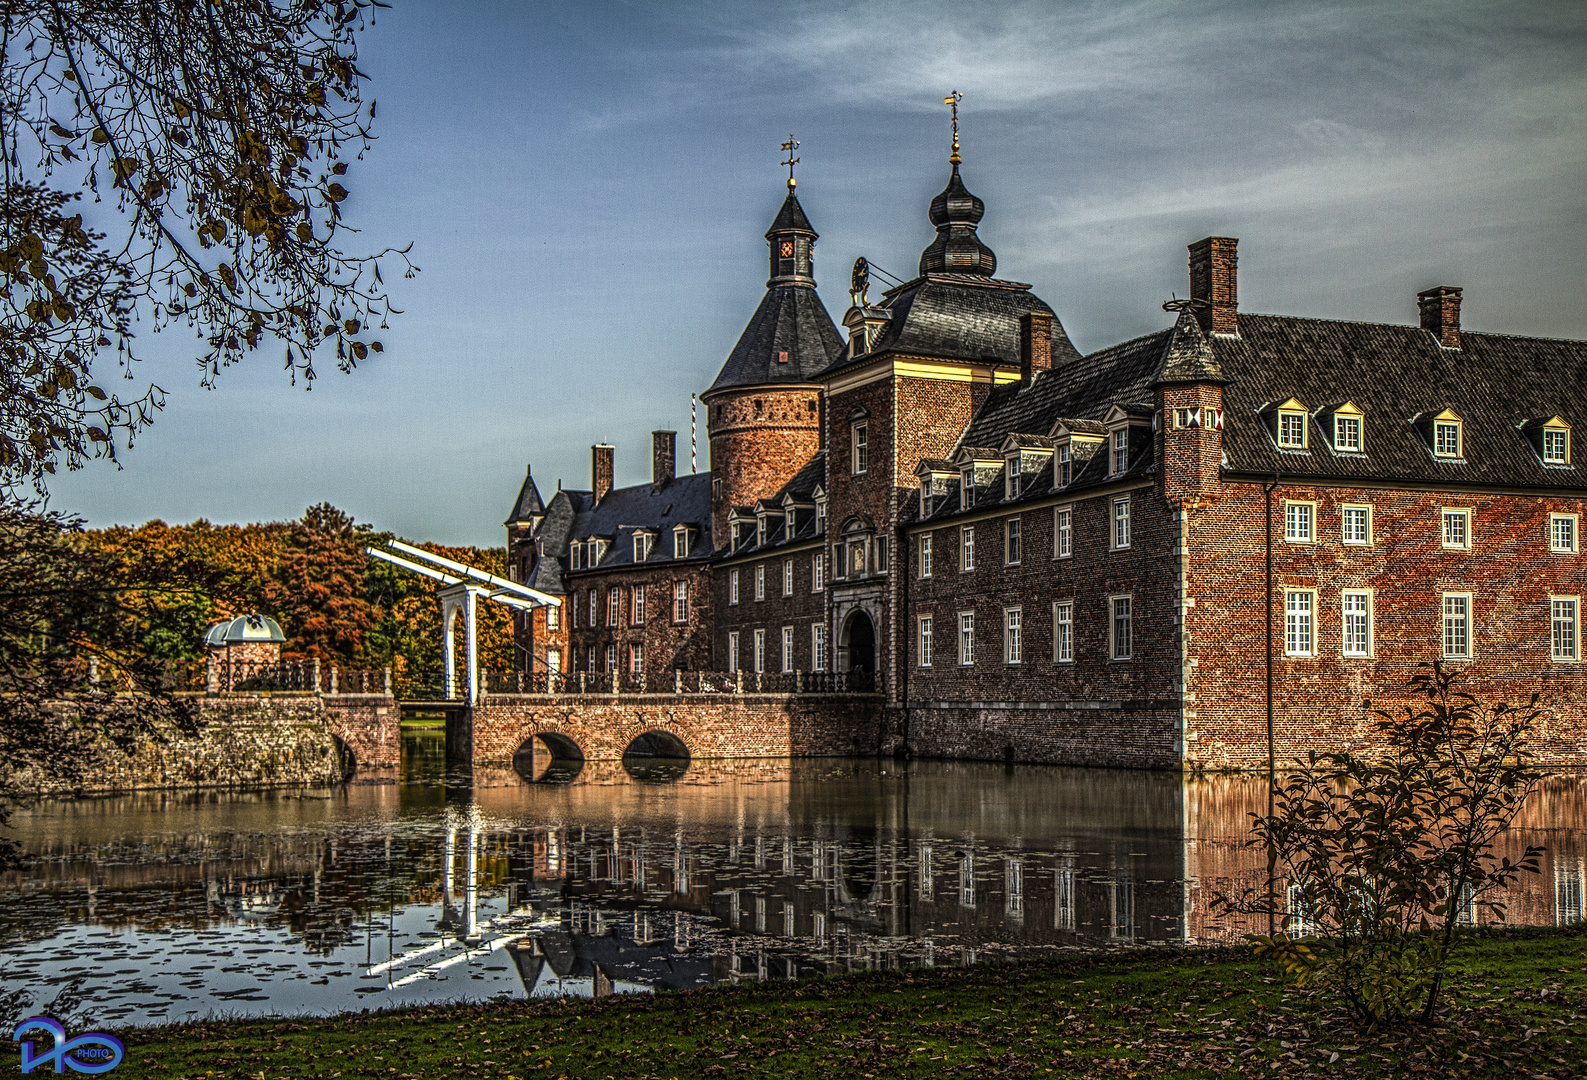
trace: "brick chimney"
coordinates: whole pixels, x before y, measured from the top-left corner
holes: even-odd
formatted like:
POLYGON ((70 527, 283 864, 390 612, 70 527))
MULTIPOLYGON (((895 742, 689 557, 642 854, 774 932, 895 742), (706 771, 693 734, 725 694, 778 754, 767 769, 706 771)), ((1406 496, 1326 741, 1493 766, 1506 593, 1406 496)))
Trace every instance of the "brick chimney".
POLYGON ((613 487, 614 469, 614 447, 607 444, 597 444, 592 447, 592 487, 596 503, 599 504, 613 487))
POLYGON ((1457 287, 1439 286, 1417 294, 1420 313, 1420 328, 1433 334, 1443 347, 1457 350, 1461 348, 1460 331, 1460 310, 1462 289, 1457 287))
POLYGON ((1050 314, 1031 312, 1020 317, 1020 343, 1021 385, 1026 388, 1034 382, 1037 372, 1051 370, 1051 336, 1052 318, 1050 314))
POLYGON ((1195 306, 1196 317, 1205 333, 1238 335, 1237 254, 1237 238, 1212 236, 1189 245, 1189 275, 1191 300, 1205 302, 1195 306))
POLYGON ((676 432, 670 431, 653 431, 653 488, 659 491, 674 479, 676 474, 675 459, 675 446, 676 432))

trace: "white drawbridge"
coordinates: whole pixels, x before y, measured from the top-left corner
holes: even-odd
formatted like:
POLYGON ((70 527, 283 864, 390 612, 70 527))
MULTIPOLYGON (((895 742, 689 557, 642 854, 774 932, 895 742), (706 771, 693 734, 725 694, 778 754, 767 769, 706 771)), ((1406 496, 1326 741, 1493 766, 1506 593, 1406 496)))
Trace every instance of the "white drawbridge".
POLYGON ((454 621, 460 610, 464 616, 466 632, 466 673, 462 696, 465 703, 471 707, 478 697, 479 679, 476 640, 476 607, 479 599, 489 600, 517 610, 532 610, 536 607, 561 605, 561 599, 393 539, 388 545, 420 561, 416 562, 374 547, 366 549, 369 555, 440 582, 435 592, 442 606, 443 652, 446 698, 459 697, 456 686, 454 621))

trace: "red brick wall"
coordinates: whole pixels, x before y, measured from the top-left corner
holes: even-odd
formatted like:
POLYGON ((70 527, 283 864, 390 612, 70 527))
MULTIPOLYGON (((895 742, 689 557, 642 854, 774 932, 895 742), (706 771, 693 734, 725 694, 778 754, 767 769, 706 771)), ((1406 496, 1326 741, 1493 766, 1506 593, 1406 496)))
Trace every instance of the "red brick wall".
MULTIPOLYGON (((753 636, 756 629, 766 630, 765 672, 782 672, 782 628, 793 627, 793 671, 814 671, 812 627, 826 621, 826 591, 813 591, 812 561, 826 551, 824 545, 809 544, 786 551, 773 550, 766 557, 743 559, 714 565, 712 572, 713 585, 715 657, 721 670, 726 670, 729 656, 728 634, 737 631, 740 636, 740 667, 753 672, 753 636), (765 599, 759 602, 755 599, 756 566, 765 567, 765 599), (784 563, 793 562, 793 590, 790 596, 783 596, 784 563), (739 576, 739 603, 730 603, 732 573, 739 576)), ((827 671, 831 663, 831 650, 829 645, 827 671)))
POLYGON ((835 696, 711 695, 642 695, 617 699, 588 695, 575 698, 494 695, 473 710, 473 756, 476 764, 509 762, 523 742, 544 731, 572 738, 587 759, 620 758, 634 738, 649 731, 667 731, 678 737, 695 757, 769 757, 874 754, 879 749, 883 720, 880 700, 871 697, 835 696))
MULTIPOLYGON (((1543 726, 1535 748, 1544 763, 1555 766, 1587 766, 1587 673, 1582 664, 1550 660, 1550 595, 1587 595, 1587 554, 1550 554, 1547 533, 1549 511, 1587 513, 1587 499, 1282 485, 1273 492, 1273 652, 1276 753, 1284 760, 1318 749, 1365 748, 1367 735, 1360 708, 1363 697, 1393 708, 1406 702, 1417 665, 1441 654, 1443 591, 1471 593, 1473 661, 1453 663, 1471 674, 1464 688, 1484 699, 1523 702, 1535 691, 1556 704, 1557 719, 1543 726), (1290 589, 1316 589, 1316 655, 1300 658, 1284 656, 1284 593, 1290 589), (1341 589, 1365 588, 1373 591, 1373 657, 1342 657, 1341 589), (1294 544, 1284 541, 1285 500, 1315 502, 1314 544, 1294 544), (1341 541, 1341 505, 1371 505, 1373 545, 1347 548, 1341 541), (1441 508, 1471 510, 1471 550, 1450 552, 1441 547, 1441 508)), ((1264 505, 1261 485, 1225 483, 1219 501, 1189 511, 1188 634, 1187 765, 1197 768, 1257 768, 1266 762, 1264 648, 1264 505)))
POLYGON ((1173 385, 1162 390, 1159 412, 1162 421, 1155 441, 1164 494, 1178 505, 1188 500, 1217 495, 1221 490, 1221 431, 1214 426, 1214 416, 1222 410, 1222 388, 1214 385, 1173 385), (1178 429, 1173 428, 1175 411, 1181 409, 1200 409, 1201 427, 1178 429))
POLYGON ((393 769, 398 766, 400 755, 400 708, 395 700, 384 695, 359 694, 322 697, 325 718, 332 733, 342 740, 353 753, 357 768, 361 771, 372 769, 393 769))
MULTIPOLYGON (((651 685, 671 686, 673 669, 714 670, 710 631, 712 623, 711 572, 701 564, 660 563, 648 568, 633 567, 578 575, 568 580, 570 591, 564 602, 563 624, 566 629, 574 621, 572 608, 577 607, 576 626, 566 631, 572 656, 564 654, 563 672, 589 672, 589 647, 596 649, 596 671, 606 675, 605 658, 607 644, 617 645, 617 661, 625 677, 629 670, 629 649, 632 644, 643 642, 646 678, 651 685), (686 623, 674 623, 674 583, 684 580, 689 586, 689 615, 686 623), (646 586, 645 617, 643 626, 633 624, 633 587, 642 584, 646 586), (608 591, 614 588, 620 590, 619 626, 608 626, 608 591), (589 595, 591 588, 597 590, 598 626, 590 626, 589 595)), ((661 539, 670 543, 670 535, 661 539)))
POLYGON ((713 486, 712 531, 715 544, 725 544, 728 533, 727 516, 732 507, 752 505, 756 499, 771 496, 820 450, 820 412, 819 391, 816 387, 788 388, 760 387, 712 396, 706 404, 713 486))

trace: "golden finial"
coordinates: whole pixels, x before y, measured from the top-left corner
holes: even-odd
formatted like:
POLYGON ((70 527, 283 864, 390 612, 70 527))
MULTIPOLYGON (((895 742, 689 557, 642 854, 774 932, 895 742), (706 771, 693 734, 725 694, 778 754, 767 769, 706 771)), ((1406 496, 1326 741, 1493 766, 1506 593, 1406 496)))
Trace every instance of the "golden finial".
POLYGON ((955 165, 960 164, 958 123, 957 112, 958 104, 962 99, 963 95, 955 89, 950 96, 944 98, 944 104, 950 105, 952 109, 952 123, 953 131, 952 152, 950 158, 950 162, 955 165))
POLYGON ((798 163, 800 159, 794 155, 794 151, 800 146, 799 142, 790 132, 789 140, 781 145, 781 150, 787 153, 789 157, 781 163, 789 167, 789 176, 787 184, 791 192, 796 186, 793 166, 798 163))

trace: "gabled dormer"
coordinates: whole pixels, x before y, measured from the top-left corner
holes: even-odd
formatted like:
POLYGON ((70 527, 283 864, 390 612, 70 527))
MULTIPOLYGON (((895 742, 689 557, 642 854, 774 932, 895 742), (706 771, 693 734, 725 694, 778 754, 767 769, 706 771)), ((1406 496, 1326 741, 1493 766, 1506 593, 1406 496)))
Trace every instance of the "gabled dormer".
POLYGON ((1296 453, 1307 453, 1310 448, 1309 428, 1310 413, 1307 406, 1292 397, 1280 402, 1270 402, 1258 410, 1270 437, 1279 450, 1296 453))
POLYGON ((917 464, 914 474, 919 482, 920 518, 927 519, 942 505, 942 501, 949 493, 955 474, 953 463, 943 459, 923 459, 917 464))
POLYGON ((1366 452, 1365 429, 1365 416, 1363 411, 1351 401, 1321 407, 1315 414, 1318 425, 1328 436, 1331 447, 1337 454, 1361 454, 1366 452))
POLYGON ((699 533, 698 529, 689 525, 680 523, 672 529, 673 545, 672 557, 676 559, 687 558, 692 552, 695 540, 699 533))
POLYGON ((784 520, 784 538, 791 540, 810 522, 814 511, 814 502, 807 496, 788 492, 782 497, 781 504, 784 520))
POLYGON ((780 505, 775 499, 759 499, 755 505, 756 529, 756 543, 758 547, 765 547, 774 542, 783 519, 783 513, 780 505))
POLYGON ((1072 484, 1090 462, 1107 438, 1107 428, 1097 421, 1061 417, 1054 424, 1049 434, 1054 450, 1054 468, 1053 481, 1055 489, 1062 489, 1072 484))
POLYGON ((1572 464, 1571 424, 1558 414, 1546 419, 1535 419, 1523 421, 1516 425, 1537 458, 1547 468, 1570 468, 1572 464))
POLYGON ((892 313, 887 309, 859 303, 849 308, 843 318, 843 324, 849 335, 848 354, 849 359, 868 354, 876 349, 883 336, 892 317, 892 313))
POLYGON ((1102 422, 1106 432, 1106 476, 1111 477, 1123 476, 1144 446, 1149 446, 1155 408, 1147 403, 1115 402, 1110 407, 1102 422))
POLYGON ((823 486, 818 484, 812 493, 815 510, 815 529, 816 535, 825 535, 827 522, 827 497, 823 486))
POLYGON ((750 543, 756 534, 756 518, 750 507, 739 506, 731 509, 728 516, 729 550, 735 552, 750 543))
POLYGON ((1053 458, 1054 446, 1051 437, 1012 433, 1005 438, 1000 449, 1004 460, 1004 499, 1011 500, 1019 498, 1038 474, 1044 471, 1053 458))
POLYGON ((655 529, 634 529, 632 536, 633 548, 633 562, 642 563, 648 560, 653 547, 656 536, 655 529))
POLYGON ((1463 418, 1451 409, 1447 408, 1438 411, 1428 410, 1417 414, 1410 418, 1411 423, 1436 462, 1464 463, 1466 456, 1466 437, 1463 418))
POLYGON ((995 449, 983 447, 961 447, 951 460, 960 477, 960 510, 967 510, 975 505, 983 489, 997 481, 1003 469, 1003 460, 1001 452, 995 449))

